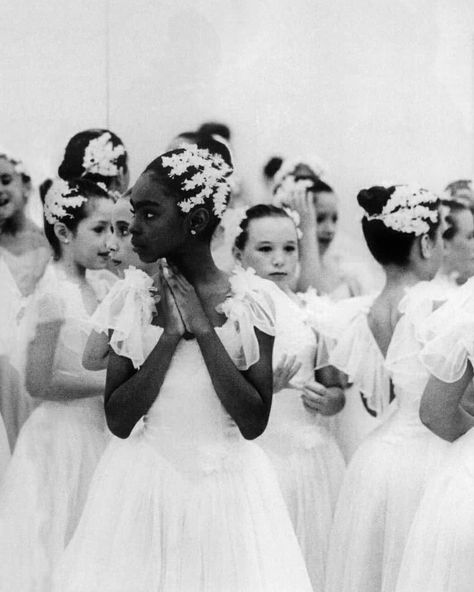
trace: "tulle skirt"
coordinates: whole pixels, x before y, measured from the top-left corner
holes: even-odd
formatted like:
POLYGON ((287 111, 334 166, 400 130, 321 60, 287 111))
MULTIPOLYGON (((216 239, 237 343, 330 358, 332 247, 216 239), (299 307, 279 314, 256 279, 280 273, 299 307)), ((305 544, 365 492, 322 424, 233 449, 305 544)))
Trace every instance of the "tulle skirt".
POLYGON ((474 588, 474 430, 472 429, 451 446, 444 465, 428 485, 412 527, 406 547, 398 581, 397 592, 471 592, 474 588))
POLYGON ((275 429, 270 425, 263 437, 259 439, 259 443, 268 455, 276 471, 282 493, 305 560, 314 591, 324 590, 325 571, 330 534, 334 511, 345 468, 344 460, 334 438, 328 429, 322 425, 306 425, 282 424, 279 429, 275 429))
POLYGON ((10 449, 6 431, 2 417, 0 416, 0 487, 8 463, 10 459, 10 449))
MULTIPOLYGON (((413 519, 428 480, 440 465, 447 449, 447 444, 432 434, 415 418, 405 419, 397 412, 361 444, 348 467, 336 509, 331 538, 327 569, 326 592, 394 592, 403 552, 413 519)), ((427 590, 420 587, 419 592, 427 590)))
POLYGON ((106 437, 102 400, 97 397, 66 402, 42 402, 31 415, 23 427, 0 489, 0 591, 5 592, 50 592, 52 571, 74 531, 83 508, 94 469, 105 447, 106 437))
POLYGON ((242 441, 232 443, 229 449, 216 444, 215 448, 210 447, 199 466, 176 462, 172 453, 172 441, 166 452, 143 431, 137 431, 124 441, 114 439, 104 455, 96 472, 82 519, 55 575, 53 591, 61 592, 310 592, 311 588, 302 557, 273 471, 264 453, 253 443, 242 441))

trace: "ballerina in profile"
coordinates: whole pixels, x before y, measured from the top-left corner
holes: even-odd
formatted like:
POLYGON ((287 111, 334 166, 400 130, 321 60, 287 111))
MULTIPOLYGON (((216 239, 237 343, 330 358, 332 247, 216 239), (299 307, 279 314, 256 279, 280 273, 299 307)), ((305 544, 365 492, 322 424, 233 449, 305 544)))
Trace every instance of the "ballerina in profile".
POLYGON ((272 397, 272 353, 274 326, 273 284, 246 272, 227 275, 216 267, 210 255, 210 239, 229 198, 230 155, 224 145, 211 139, 205 144, 188 146, 165 153, 149 164, 132 189, 131 200, 135 213, 130 229, 135 249, 144 263, 166 258, 159 282, 160 300, 156 307, 151 281, 125 286, 123 292, 103 301, 100 311, 104 331, 111 333, 105 400, 107 423, 115 435, 97 469, 83 517, 57 571, 53 589, 62 592, 148 592, 153 589, 168 592, 197 591, 201 592, 312 591, 309 579, 274 472, 264 452, 252 441, 266 429, 272 397))

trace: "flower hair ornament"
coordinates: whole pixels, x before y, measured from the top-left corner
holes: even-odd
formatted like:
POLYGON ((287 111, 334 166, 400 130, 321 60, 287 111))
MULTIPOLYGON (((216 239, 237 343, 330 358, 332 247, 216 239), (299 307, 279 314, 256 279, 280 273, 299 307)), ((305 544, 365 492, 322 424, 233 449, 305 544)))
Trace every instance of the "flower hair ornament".
POLYGON ((228 178, 232 173, 232 169, 220 155, 212 154, 206 148, 200 148, 194 144, 186 144, 179 148, 181 152, 162 157, 162 166, 170 169, 169 177, 186 177, 181 184, 181 188, 186 192, 196 192, 193 196, 180 200, 177 205, 185 213, 190 212, 195 206, 205 204, 207 200, 212 200, 213 206, 213 212, 217 218, 221 219, 226 208, 230 193, 230 186, 228 178))
POLYGON ((293 174, 288 174, 277 187, 274 193, 273 201, 273 205, 280 207, 284 210, 293 221, 297 229, 297 235, 300 240, 302 237, 302 232, 300 228, 300 224, 301 222, 299 213, 294 209, 290 207, 293 195, 299 192, 305 192, 312 187, 313 183, 310 179, 296 179, 293 174))
POLYGON ((20 159, 14 156, 9 152, 5 150, 0 147, 0 158, 4 158, 6 160, 11 163, 16 173, 23 176, 30 177, 30 176, 23 163, 20 159))
POLYGON ((66 209, 80 207, 83 203, 87 202, 87 198, 79 194, 76 189, 69 186, 68 182, 61 179, 56 179, 46 194, 44 202, 44 215, 48 223, 52 225, 62 220, 66 217, 73 217, 66 209))
POLYGON ((296 169, 300 166, 304 166, 311 170, 314 175, 319 179, 324 180, 325 176, 326 176, 328 167, 319 157, 312 155, 313 156, 289 158, 284 159, 280 168, 276 173, 274 179, 274 190, 277 190, 280 184, 282 184, 285 178, 290 175, 294 175, 296 169))
POLYGON ((433 206, 439 202, 439 198, 434 194, 427 190, 418 186, 408 185, 398 185, 379 214, 365 215, 364 218, 370 221, 375 220, 381 220, 385 226, 397 231, 405 233, 412 233, 418 236, 428 233, 430 229, 428 221, 435 223, 439 220, 439 214, 438 209, 429 208, 430 203, 433 206))
POLYGON ((95 174, 107 177, 111 177, 118 174, 118 169, 117 162, 118 158, 126 153, 125 148, 122 144, 114 146, 112 141, 112 137, 109 132, 105 132, 98 137, 91 140, 85 150, 82 164, 84 169, 83 175, 88 174, 95 174))

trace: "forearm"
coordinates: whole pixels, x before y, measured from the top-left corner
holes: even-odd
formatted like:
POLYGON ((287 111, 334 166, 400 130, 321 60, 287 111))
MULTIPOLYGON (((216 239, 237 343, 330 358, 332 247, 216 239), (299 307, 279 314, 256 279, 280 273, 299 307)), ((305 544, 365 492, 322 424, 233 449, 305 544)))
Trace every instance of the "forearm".
POLYGON ((99 371, 107 368, 107 362, 109 351, 109 347, 108 336, 104 333, 97 333, 96 331, 92 331, 88 339, 83 355, 82 364, 85 369, 92 371, 99 371))
POLYGON ((111 356, 111 363, 108 368, 105 401, 105 413, 110 430, 117 436, 123 438, 128 437, 134 426, 148 411, 157 397, 180 339, 180 336, 163 333, 158 342, 139 370, 121 384, 116 385, 114 367, 115 361, 119 356, 111 356))
MULTIPOLYGON (((262 396, 259 392, 236 367, 213 329, 211 328, 207 331, 201 332, 196 336, 216 393, 223 406, 235 422, 245 439, 253 439, 262 434, 267 424, 270 408, 267 396, 262 396)), ((271 386, 271 365, 269 371, 269 385, 271 386)), ((269 399, 271 402, 271 389, 270 387, 269 399)))
POLYGON ((321 283, 321 276, 322 269, 318 244, 316 236, 316 228, 312 226, 307 227, 302 224, 302 231, 303 235, 300 241, 300 272, 298 282, 298 290, 303 292, 312 287, 321 292, 323 287, 321 283))
POLYGON ((64 401, 87 398, 98 396, 102 396, 104 393, 105 382, 102 378, 86 375, 73 375, 66 372, 56 371, 53 375, 51 382, 37 389, 32 389, 29 394, 35 398, 53 401, 64 401))

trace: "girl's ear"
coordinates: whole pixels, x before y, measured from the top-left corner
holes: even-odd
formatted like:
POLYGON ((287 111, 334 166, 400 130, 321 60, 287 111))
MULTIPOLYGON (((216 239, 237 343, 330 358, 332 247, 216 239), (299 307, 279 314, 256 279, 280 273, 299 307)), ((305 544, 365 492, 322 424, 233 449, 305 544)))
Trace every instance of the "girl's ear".
POLYGON ((242 251, 234 245, 232 248, 232 254, 235 259, 240 263, 242 262, 242 251))
POLYGON ((54 225, 54 232, 59 241, 64 244, 69 244, 72 234, 71 230, 67 228, 65 224, 61 222, 56 222, 54 225))
POLYGON ((198 207, 193 210, 188 216, 186 222, 187 229, 190 234, 194 235, 198 235, 202 233, 207 227, 210 221, 210 215, 207 209, 202 207, 198 207))
POLYGON ((425 259, 430 259, 432 255, 433 247, 433 242, 431 238, 430 238, 428 234, 425 234, 421 236, 420 241, 420 253, 422 258, 425 259))

